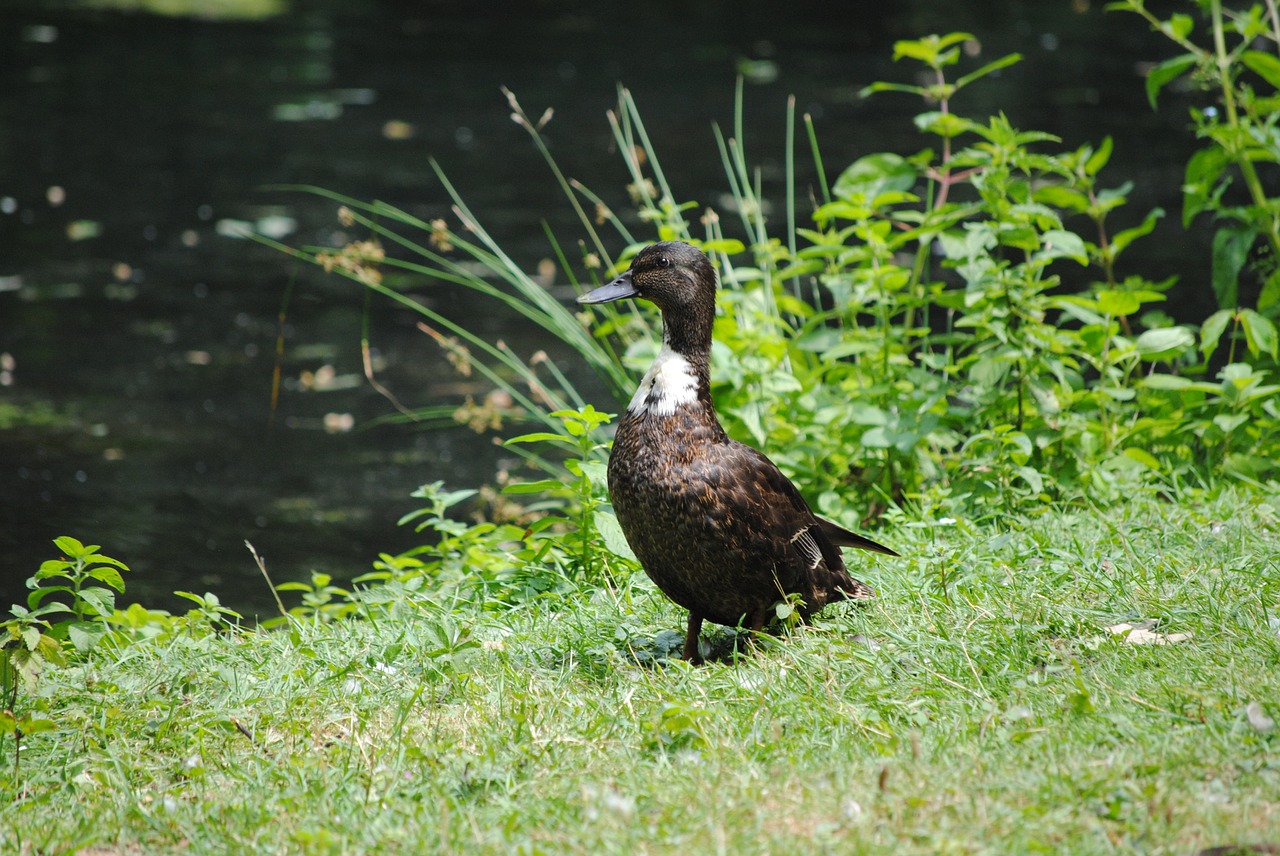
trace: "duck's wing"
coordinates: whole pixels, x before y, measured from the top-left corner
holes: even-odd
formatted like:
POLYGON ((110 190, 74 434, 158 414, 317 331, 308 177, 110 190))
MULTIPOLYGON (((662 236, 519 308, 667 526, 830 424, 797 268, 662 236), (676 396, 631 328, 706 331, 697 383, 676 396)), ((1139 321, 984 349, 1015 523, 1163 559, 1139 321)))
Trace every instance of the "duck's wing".
POLYGON ((735 441, 719 445, 707 462, 718 470, 722 487, 719 491, 727 515, 749 529, 752 555, 774 555, 781 583, 789 590, 804 589, 830 591, 839 589, 848 597, 874 597, 873 591, 847 574, 839 546, 858 547, 897 556, 894 551, 816 516, 793 483, 761 452, 735 441))
MULTIPOLYGON (((796 532, 807 531, 814 524, 827 541, 836 546, 861 549, 898 557, 897 552, 866 537, 853 532, 833 522, 814 514, 796 487, 767 456, 755 449, 731 440, 726 449, 731 456, 745 458, 748 464, 729 467, 754 474, 755 487, 763 501, 767 496, 769 504, 776 508, 779 504, 789 507, 793 514, 780 516, 780 520, 791 518, 798 524, 803 524, 803 529, 796 532)), ((768 516, 767 512, 761 511, 760 516, 768 516)))

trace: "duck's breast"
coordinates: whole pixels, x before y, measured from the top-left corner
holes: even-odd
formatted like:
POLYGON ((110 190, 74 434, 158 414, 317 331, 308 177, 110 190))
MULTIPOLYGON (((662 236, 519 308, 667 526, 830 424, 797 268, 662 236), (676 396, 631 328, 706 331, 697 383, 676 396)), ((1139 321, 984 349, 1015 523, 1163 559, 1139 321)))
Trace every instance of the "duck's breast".
POLYGON ((785 592, 799 590, 796 564, 811 564, 801 553, 794 535, 806 525, 788 499, 778 497, 771 473, 756 471, 753 451, 724 437, 723 431, 689 408, 681 408, 670 416, 660 417, 629 412, 620 424, 609 466, 610 491, 614 508, 627 539, 649 576, 672 600, 719 623, 731 625, 780 599, 785 592))

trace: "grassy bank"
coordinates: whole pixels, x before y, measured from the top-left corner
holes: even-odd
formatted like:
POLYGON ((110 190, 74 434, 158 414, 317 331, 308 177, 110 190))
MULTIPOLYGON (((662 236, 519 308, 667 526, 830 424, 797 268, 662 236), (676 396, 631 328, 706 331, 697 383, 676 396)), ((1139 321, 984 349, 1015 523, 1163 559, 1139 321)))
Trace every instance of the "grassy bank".
MULTIPOLYGON (((812 627, 764 645, 734 665, 649 661, 678 640, 682 617, 639 573, 611 589, 580 589, 505 611, 397 591, 394 603, 346 620, 295 619, 275 632, 172 633, 99 647, 83 664, 47 672, 33 702, 57 728, 27 737, 15 775, 10 739, 0 843, 5 853, 171 853, 660 852, 1185 852, 1237 842, 1280 841, 1280 756, 1270 718, 1280 714, 1278 498, 1245 491, 1214 500, 1138 500, 1120 510, 1007 521, 1008 528, 973 528, 964 521, 902 522, 883 535, 907 556, 864 569, 882 596, 867 608, 834 607, 812 627), (1156 645, 1106 628, 1151 619, 1156 645)), ((383 601, 389 590, 374 588, 363 598, 383 601)))

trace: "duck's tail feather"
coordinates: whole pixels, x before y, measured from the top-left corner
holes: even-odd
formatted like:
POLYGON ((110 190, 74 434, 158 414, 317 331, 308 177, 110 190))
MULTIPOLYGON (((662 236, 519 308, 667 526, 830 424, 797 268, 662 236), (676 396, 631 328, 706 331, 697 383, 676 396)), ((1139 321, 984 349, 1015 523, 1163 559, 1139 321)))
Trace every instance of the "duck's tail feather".
POLYGON ((870 539, 850 531, 824 518, 817 517, 819 528, 834 545, 860 549, 897 557, 899 553, 870 539))

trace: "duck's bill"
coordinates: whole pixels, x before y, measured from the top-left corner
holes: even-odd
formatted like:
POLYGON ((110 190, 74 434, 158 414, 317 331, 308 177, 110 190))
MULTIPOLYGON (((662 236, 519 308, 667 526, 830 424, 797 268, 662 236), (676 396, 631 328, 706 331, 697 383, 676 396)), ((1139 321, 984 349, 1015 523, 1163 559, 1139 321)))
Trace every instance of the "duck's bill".
POLYGON ((638 292, 633 285, 630 269, 617 277, 609 283, 577 298, 577 302, 583 304, 594 304, 610 302, 636 296, 638 292))

